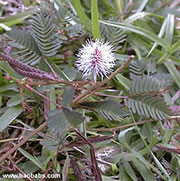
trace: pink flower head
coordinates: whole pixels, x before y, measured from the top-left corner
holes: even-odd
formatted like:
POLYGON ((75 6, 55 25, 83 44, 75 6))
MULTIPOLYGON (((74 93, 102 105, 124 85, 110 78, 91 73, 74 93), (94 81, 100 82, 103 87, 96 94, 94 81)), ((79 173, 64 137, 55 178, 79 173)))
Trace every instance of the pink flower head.
POLYGON ((78 59, 76 62, 76 66, 78 70, 78 71, 82 72, 83 76, 83 78, 87 79, 89 76, 93 74, 94 79, 95 83, 96 81, 97 76, 101 76, 102 79, 104 76, 107 77, 107 74, 111 73, 115 64, 115 58, 113 52, 112 54, 113 49, 112 45, 111 45, 107 42, 103 42, 97 39, 94 41, 90 41, 88 40, 84 46, 83 44, 83 48, 80 49, 78 54, 77 55, 78 59))

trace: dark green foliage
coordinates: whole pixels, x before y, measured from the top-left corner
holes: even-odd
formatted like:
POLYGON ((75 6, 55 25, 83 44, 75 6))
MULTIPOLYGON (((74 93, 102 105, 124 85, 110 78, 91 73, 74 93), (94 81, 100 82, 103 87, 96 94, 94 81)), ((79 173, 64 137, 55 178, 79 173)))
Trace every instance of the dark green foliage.
POLYGON ((125 36, 124 31, 118 28, 105 25, 105 24, 100 23, 100 29, 102 38, 104 38, 104 39, 109 41, 115 46, 113 47, 118 47, 120 43, 123 43, 126 39, 126 34, 125 36))
POLYGON ((48 9, 38 9, 40 10, 35 10, 29 21, 30 23, 30 27, 27 27, 23 29, 14 28, 10 31, 8 32, 4 35, 6 39, 5 41, 9 43, 7 44, 14 48, 11 54, 17 58, 18 60, 22 60, 25 63, 33 65, 37 64, 43 56, 49 57, 55 55, 60 47, 61 47, 62 41, 60 40, 60 36, 52 15, 48 9))
POLYGON ((97 180, 98 166, 101 170, 102 180, 155 180, 180 180, 179 137, 179 120, 180 100, 179 96, 180 80, 179 67, 180 43, 179 20, 174 15, 174 8, 179 9, 179 3, 175 1, 145 1, 91 0, 65 0, 41 1, 17 1, 25 7, 20 14, 9 15, 7 8, 4 13, 4 8, 8 7, 17 9, 14 0, 4 0, 0 5, 0 12, 2 16, 0 26, 1 33, 7 31, 2 37, 2 48, 4 52, 0 52, 0 107, 0 128, 1 132, 0 137, 0 159, 7 153, 12 150, 12 143, 20 152, 15 155, 11 153, 5 157, 1 168, 0 175, 10 173, 9 168, 19 168, 25 173, 37 174, 42 173, 48 174, 55 173, 59 174, 61 180, 97 180), (105 85, 100 79, 95 83, 91 81, 83 81, 82 74, 77 72, 75 64, 79 48, 82 48, 87 39, 93 40, 97 32, 91 30, 98 29, 97 17, 99 20, 102 40, 112 43, 116 66, 105 85), (48 61, 58 76, 59 80, 52 73, 46 73, 50 70, 43 59, 48 61), (134 61, 124 68, 118 68, 128 60, 134 54, 134 61), (22 113, 21 102, 23 96, 26 110, 22 113), (97 22, 92 24, 91 16, 95 13, 97 22), (93 13, 91 6, 97 1, 98 5, 93 13), (96 170, 90 169, 96 161, 98 165, 96 170), (39 70, 26 65, 38 65, 39 70), (23 89, 20 97, 19 95, 19 85, 23 89), (24 77, 29 77, 33 80, 28 79, 16 80, 24 77), (95 155, 91 154, 94 146, 95 155), (12 162, 8 162, 8 158, 12 158, 12 162), (2 5, 5 1, 8 5, 2 5), (10 27, 15 24, 16 28, 10 27), (19 71, 20 76, 15 73, 19 71), (18 143, 22 144, 20 149, 18 143), (23 140, 18 139, 24 136, 23 140), (114 74, 115 70, 118 74, 114 74))
POLYGON ((131 81, 130 88, 130 96, 128 100, 128 106, 133 112, 146 117, 148 118, 151 117, 154 119, 158 119, 162 120, 163 119, 167 119, 170 115, 170 111, 168 107, 163 99, 162 95, 169 84, 169 82, 164 79, 160 80, 156 76, 152 77, 146 76, 138 76, 131 81))
POLYGON ((81 22, 79 18, 72 13, 71 9, 65 8, 61 3, 59 7, 60 8, 56 11, 56 15, 59 23, 58 24, 59 27, 67 32, 68 36, 74 36, 76 37, 80 35, 83 35, 87 32, 84 30, 84 26, 81 22))
POLYGON ((147 62, 142 60, 136 60, 136 61, 135 60, 131 61, 131 62, 129 66, 130 74, 130 78, 133 79, 137 77, 138 76, 142 76, 147 67, 147 62))
POLYGON ((33 65, 37 63, 41 58, 41 53, 36 43, 33 38, 29 29, 24 29, 12 28, 12 30, 8 32, 4 35, 9 46, 13 47, 14 49, 12 53, 12 55, 16 57, 17 59, 22 61, 25 63, 33 65))
POLYGON ((71 110, 65 108, 60 110, 59 109, 53 110, 48 113, 49 119, 47 120, 49 127, 48 127, 50 131, 51 131, 55 134, 61 135, 61 139, 63 139, 62 136, 63 134, 65 137, 65 134, 68 130, 70 127, 79 125, 83 120, 84 122, 84 118, 80 113, 73 111, 69 111, 71 110))
POLYGON ((91 108, 94 112, 96 112, 106 119, 109 120, 114 120, 119 121, 123 119, 123 117, 125 117, 129 115, 129 113, 127 109, 117 102, 113 101, 101 101, 99 102, 87 102, 81 103, 81 105, 87 107, 87 108, 91 108))
POLYGON ((157 73, 150 76, 153 78, 157 78, 157 79, 165 81, 167 85, 168 86, 172 85, 172 84, 174 81, 172 76, 168 73, 157 73))
POLYGON ((69 107, 72 102, 74 94, 75 94, 75 89, 72 87, 66 87, 64 91, 62 97, 63 95, 63 106, 68 107, 69 107))
POLYGON ((164 100, 162 98, 158 98, 155 94, 146 94, 142 95, 137 95, 131 96, 128 100, 128 106, 133 112, 134 113, 138 113, 138 114, 143 116, 147 118, 151 118, 150 117, 156 120, 160 120, 167 119, 170 115, 170 111, 164 100))
POLYGON ((83 122, 84 120, 84 118, 81 113, 74 111, 68 110, 70 109, 65 108, 64 110, 63 108, 63 112, 67 119, 70 123, 71 125, 76 126, 83 122))
POLYGON ((36 42, 39 48, 43 55, 48 56, 52 56, 56 54, 58 49, 61 47, 61 42, 58 31, 57 31, 55 23, 53 21, 52 15, 42 10, 40 11, 36 11, 32 17, 30 21, 31 23, 31 31, 32 35, 36 42))
POLYGON ((67 121, 65 116, 64 115, 62 110, 53 110, 48 113, 49 119, 47 120, 49 129, 55 134, 60 134, 58 135, 62 134, 62 133, 67 131, 69 126, 70 126, 70 123, 67 121))
POLYGON ((130 90, 130 95, 143 94, 143 93, 158 92, 163 91, 163 89, 169 85, 169 81, 168 83, 165 79, 161 79, 161 80, 155 77, 143 76, 139 77, 137 77, 131 81, 130 90))

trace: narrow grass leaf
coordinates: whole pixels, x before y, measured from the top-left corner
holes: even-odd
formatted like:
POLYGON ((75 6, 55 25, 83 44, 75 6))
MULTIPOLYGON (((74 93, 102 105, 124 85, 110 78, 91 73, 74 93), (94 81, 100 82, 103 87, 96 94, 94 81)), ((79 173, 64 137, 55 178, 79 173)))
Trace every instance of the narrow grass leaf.
POLYGON ((142 1, 138 1, 137 5, 138 7, 136 11, 136 12, 140 12, 143 11, 143 10, 148 2, 148 0, 140 0, 142 1))
MULTIPOLYGON (((163 23, 159 32, 158 37, 161 38, 162 38, 165 33, 165 31, 167 24, 167 18, 166 18, 163 23)), ((157 42, 155 42, 152 47, 150 51, 149 51, 147 56, 146 57, 147 59, 150 55, 158 45, 157 42)))
POLYGON ((30 16, 32 14, 32 10, 33 9, 22 12, 19 12, 14 15, 10 16, 8 16, 5 18, 0 19, 0 23, 14 22, 18 20, 19 19, 23 20, 24 18, 30 16))
POLYGON ((156 181, 156 179, 150 170, 151 169, 147 169, 146 165, 145 165, 139 160, 134 158, 133 160, 132 158, 132 161, 136 167, 137 169, 140 173, 144 179, 146 181, 156 181))
MULTIPOLYGON (((174 29, 175 19, 174 15, 170 14, 169 13, 166 19, 165 34, 164 40, 170 45, 172 44, 173 37, 174 33, 174 29)), ((171 46, 169 52, 164 54, 165 55, 161 57, 157 62, 158 64, 162 63, 167 60, 167 59, 169 56, 170 55, 175 51, 175 47, 173 46, 171 46)))
POLYGON ((39 167, 40 169, 45 170, 45 168, 43 164, 38 158, 33 156, 23 149, 19 147, 18 150, 19 151, 27 158, 32 161, 35 165, 39 167))
POLYGON ((166 29, 165 34, 164 40, 170 45, 172 44, 173 37, 174 33, 174 30, 175 18, 173 14, 168 14, 167 19, 166 29))
POLYGON ((147 16, 152 16, 157 17, 161 19, 163 18, 163 17, 157 14, 146 12, 138 12, 134 14, 133 14, 125 19, 123 22, 123 23, 127 23, 128 24, 132 23, 137 20, 140 19, 146 18, 144 17, 147 16))
POLYGON ((5 71, 5 72, 9 74, 7 75, 9 75, 16 78, 20 78, 20 77, 12 68, 8 63, 9 62, 2 61, 4 62, 0 62, 0 69, 5 71))
POLYGON ((138 180, 135 173, 134 172, 130 164, 128 163, 130 162, 124 162, 123 165, 125 170, 129 176, 133 181, 137 181, 138 180))
POLYGON ((167 60, 167 58, 168 58, 179 63, 179 59, 178 59, 175 57, 171 55, 180 49, 180 40, 177 41, 177 42, 173 44, 168 52, 169 53, 165 53, 157 60, 157 64, 161 64, 167 60))
POLYGON ((99 26, 99 21, 98 23, 99 16, 98 7, 97 0, 91 0, 91 14, 92 28, 92 32, 94 39, 99 39, 101 38, 99 26))
POLYGON ((169 44, 164 40, 160 38, 155 34, 140 27, 136 26, 123 23, 119 23, 110 21, 98 21, 101 23, 114 27, 120 28, 127 31, 130 31, 137 34, 144 36, 149 39, 153 41, 162 46, 165 50, 169 50, 169 44))
POLYGON ((165 65, 169 72, 173 77, 175 81, 179 88, 180 88, 180 73, 177 69, 172 61, 168 60, 163 64, 165 65))
POLYGON ((19 105, 20 106, 16 106, 8 108, 0 118, 0 132, 1 132, 15 119, 20 115, 22 111, 22 107, 19 105))
POLYGON ((80 0, 75 0, 77 1, 71 0, 70 1, 76 11, 78 16, 87 29, 89 29, 89 19, 86 15, 84 11, 82 5, 81 7, 81 3, 80 0))
POLYGON ((119 133, 118 138, 119 142, 125 146, 126 148, 130 149, 130 147, 126 140, 126 133, 127 133, 135 129, 135 126, 128 128, 124 130, 119 133))
POLYGON ((123 180, 127 181, 131 181, 131 179, 126 172, 123 165, 121 164, 119 167, 119 180, 121 181, 125 181, 123 180))
POLYGON ((130 80, 121 74, 118 74, 115 76, 121 85, 128 91, 129 91, 130 84, 130 80))
MULTIPOLYGON (((56 102, 56 96, 55 89, 55 85, 50 85, 50 100, 53 100, 51 101, 56 102)), ((52 110, 56 108, 56 106, 52 103, 50 103, 50 110, 52 110)))
POLYGON ((7 107, 11 107, 19 105, 21 103, 20 98, 20 97, 21 96, 18 95, 14 96, 8 100, 7 105, 6 103, 7 107))

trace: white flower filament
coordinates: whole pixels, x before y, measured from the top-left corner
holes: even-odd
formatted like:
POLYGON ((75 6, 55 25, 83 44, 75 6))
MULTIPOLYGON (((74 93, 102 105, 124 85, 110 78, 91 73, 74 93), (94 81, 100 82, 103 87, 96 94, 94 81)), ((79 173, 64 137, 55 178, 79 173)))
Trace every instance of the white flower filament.
POLYGON ((114 54, 113 56, 112 50, 113 50, 111 45, 110 44, 106 42, 107 43, 102 42, 97 39, 95 42, 89 41, 88 40, 84 46, 83 44, 83 49, 82 47, 77 55, 78 59, 76 63, 77 70, 83 73, 83 78, 87 79, 92 73, 95 81, 96 81, 97 76, 101 76, 102 79, 105 75, 107 78, 107 74, 111 73, 113 68, 115 65, 114 60, 115 62, 114 54))

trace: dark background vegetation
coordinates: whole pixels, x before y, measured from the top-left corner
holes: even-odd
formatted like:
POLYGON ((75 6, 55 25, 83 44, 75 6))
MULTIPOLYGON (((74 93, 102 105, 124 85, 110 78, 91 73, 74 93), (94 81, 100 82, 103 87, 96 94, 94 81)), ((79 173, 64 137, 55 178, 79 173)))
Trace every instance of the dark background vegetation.
MULTIPOLYGON (((1 41, 0 52, 0 148, 0 177, 4 180, 15 180, 13 179, 3 179, 4 175, 12 173, 29 174, 57 174, 62 178, 52 178, 56 180, 118 180, 122 181, 137 180, 153 181, 157 180, 180 181, 180 175, 180 101, 179 97, 180 79, 180 0, 173 0, 83 0, 54 0, 50 1, 28 0, 0 0, 0 37, 1 41), (82 74, 76 70, 75 64, 77 52, 88 39, 92 40, 97 38, 109 42, 113 45, 116 59, 116 66, 113 73, 103 80, 99 79, 95 84, 91 77, 87 80, 82 80, 82 74)), ((44 178, 29 178, 23 179, 18 178, 18 180, 49 180, 44 178)))

